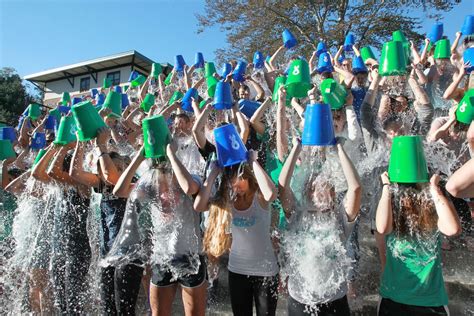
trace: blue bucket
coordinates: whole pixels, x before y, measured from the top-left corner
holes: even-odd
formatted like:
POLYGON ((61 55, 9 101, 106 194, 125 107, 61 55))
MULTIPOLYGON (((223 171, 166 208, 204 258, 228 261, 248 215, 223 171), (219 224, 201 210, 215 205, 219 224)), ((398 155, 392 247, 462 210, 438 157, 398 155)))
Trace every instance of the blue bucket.
POLYGON ((203 55, 201 52, 197 52, 195 56, 195 65, 194 63, 195 68, 204 68, 204 63, 205 63, 203 55))
POLYGON ((469 47, 471 48, 466 49, 463 54, 463 59, 464 63, 470 62, 470 66, 467 68, 466 69, 466 73, 470 74, 474 69, 474 47, 469 47))
POLYGON ((96 106, 102 105, 105 101, 106 96, 104 95, 106 94, 101 93, 97 95, 96 104, 96 106))
MULTIPOLYGON (((17 128, 16 126, 17 130, 20 130, 23 123, 23 122, 27 116, 21 115, 19 121, 17 128)), ((28 128, 31 128, 31 124, 29 120, 28 123, 28 128)))
POLYGON ((221 76, 225 79, 232 71, 232 65, 229 63, 224 63, 222 67, 222 71, 221 76))
POLYGON ((239 82, 243 82, 245 80, 244 76, 246 71, 247 63, 244 61, 239 61, 236 67, 233 72, 233 79, 239 82))
POLYGON ((182 109, 188 112, 194 112, 192 105, 192 98, 197 99, 198 95, 198 90, 194 88, 190 88, 185 94, 182 99, 182 109))
POLYGON ((329 53, 325 52, 320 54, 318 61, 318 67, 317 69, 319 73, 328 72, 333 72, 334 70, 333 65, 332 67, 331 59, 329 53))
POLYGON ((250 119, 258 108, 259 108, 261 104, 258 102, 242 99, 243 100, 239 100, 238 104, 241 112, 250 119))
POLYGON ((132 71, 130 74, 128 81, 129 82, 130 82, 136 79, 139 75, 140 74, 136 71, 132 71))
POLYGON ((255 69, 260 69, 264 67, 264 58, 262 53, 258 51, 254 53, 253 62, 255 69))
POLYGON ((338 60, 339 63, 342 63, 346 58, 345 54, 346 53, 342 52, 339 57, 338 60))
POLYGON ((121 94, 122 93, 122 89, 121 86, 117 85, 118 86, 114 86, 114 91, 121 94))
POLYGON ((238 164, 247 161, 247 150, 240 137, 237 130, 233 124, 229 124, 216 128, 213 131, 216 144, 217 154, 219 164, 223 167, 226 167, 238 164))
POLYGON ((358 56, 354 58, 352 64, 352 70, 353 74, 363 73, 367 73, 368 71, 367 67, 366 67, 364 62, 361 56, 358 56))
POLYGON ((185 64, 186 64, 184 59, 182 55, 176 55, 175 58, 175 67, 176 71, 181 72, 185 69, 184 68, 185 64))
POLYGON ((53 115, 48 115, 48 116, 45 123, 45 129, 49 130, 53 130, 55 129, 56 121, 56 117, 53 115))
POLYGON ((319 42, 317 46, 316 53, 317 57, 319 57, 321 53, 327 52, 327 47, 325 43, 323 42, 319 42))
POLYGON ((69 113, 70 109, 70 107, 61 105, 60 104, 57 108, 60 113, 63 114, 67 115, 69 113))
POLYGON ((72 100, 72 105, 74 105, 82 102, 83 100, 82 98, 78 97, 74 97, 72 100))
POLYGON ((330 106, 327 104, 311 104, 306 107, 305 113, 304 117, 305 117, 304 127, 302 135, 302 144, 312 146, 327 146, 335 144, 335 136, 332 115, 330 106))
POLYGON ((230 84, 222 81, 221 81, 216 84, 215 94, 213 103, 214 107, 216 110, 220 110, 231 109, 233 104, 233 99, 230 84))
POLYGON ((352 47, 355 43, 355 37, 352 33, 348 33, 345 39, 344 46, 344 51, 349 52, 353 51, 353 47, 352 47))
POLYGON ((46 145, 46 137, 45 133, 36 132, 33 136, 31 140, 31 145, 29 146, 33 149, 43 149, 46 145))
POLYGON ((439 22, 436 22, 432 27, 430 32, 427 37, 429 38, 431 43, 434 43, 441 39, 443 34, 443 23, 439 22))
POLYGON ((12 127, 1 127, 0 130, 0 140, 8 140, 13 143, 16 141, 17 137, 15 129, 12 127))
POLYGON ((465 18, 461 31, 462 35, 466 36, 474 34, 474 15, 467 15, 465 18))
POLYGON ((293 34, 287 29, 285 29, 282 34, 284 46, 288 49, 290 49, 297 45, 297 41, 293 34))
POLYGON ((98 93, 99 93, 98 89, 94 88, 93 88, 91 89, 90 90, 90 94, 91 98, 95 98, 98 93))
POLYGON ((130 104, 129 101, 128 95, 124 93, 122 93, 121 96, 121 101, 122 109, 124 109, 130 104))

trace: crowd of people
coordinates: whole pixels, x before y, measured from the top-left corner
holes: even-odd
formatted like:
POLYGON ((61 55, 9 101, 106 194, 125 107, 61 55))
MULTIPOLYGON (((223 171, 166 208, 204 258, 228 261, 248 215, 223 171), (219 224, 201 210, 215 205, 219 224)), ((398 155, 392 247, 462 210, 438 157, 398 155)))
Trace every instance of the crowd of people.
POLYGON ((128 84, 117 86, 108 84, 89 95, 81 95, 78 104, 65 97, 49 111, 44 105, 35 116, 31 105, 21 118, 9 143, 15 154, 8 155, 3 142, 1 177, 3 275, 2 290, 6 311, 39 315, 97 313, 105 315, 134 315, 140 290, 144 291, 152 315, 171 315, 176 293, 180 290, 186 315, 205 315, 210 291, 218 285, 220 263, 227 260, 229 294, 233 315, 269 315, 275 315, 279 297, 287 296, 287 315, 348 315, 360 258, 358 240, 361 233, 377 240, 380 275, 378 315, 449 315, 441 262, 441 247, 450 248, 444 236, 471 235, 470 199, 474 198, 474 73, 465 52, 474 49, 474 36, 457 33, 448 55, 435 52, 445 37, 433 42, 427 38, 421 52, 413 42, 403 42, 403 56, 392 57, 406 60, 399 73, 387 73, 383 58, 361 56, 362 50, 355 42, 340 47, 333 57, 323 44, 307 59, 293 54, 287 42, 266 59, 258 52, 252 64, 234 60, 225 63, 219 75, 211 63, 199 59, 189 67, 180 56, 172 70, 157 71, 146 77, 135 73, 128 84), (418 181, 396 181, 389 172, 395 138, 417 134, 424 144, 429 175, 418 181), (89 140, 82 137, 85 122, 74 118, 74 107, 91 103, 104 123, 89 140), (232 126, 229 147, 245 152, 245 158, 225 157, 220 130, 232 126), (147 123, 160 117, 166 121, 162 142, 151 136, 147 123), (329 144, 308 144, 308 133, 325 133, 333 129, 329 144), (295 82, 305 95, 295 91, 291 76, 307 67, 309 82, 295 82), (324 126, 310 119, 327 105, 330 127, 324 126), (73 136, 66 139, 63 135, 68 118, 73 118, 73 136), (120 110, 111 107, 112 94, 120 94, 120 110), (326 90, 340 89, 341 100, 331 99, 326 90), (460 119, 460 112, 471 112, 470 120, 460 119), (365 230, 362 221, 368 222, 372 230, 365 230), (162 154, 149 155, 151 149, 162 154))

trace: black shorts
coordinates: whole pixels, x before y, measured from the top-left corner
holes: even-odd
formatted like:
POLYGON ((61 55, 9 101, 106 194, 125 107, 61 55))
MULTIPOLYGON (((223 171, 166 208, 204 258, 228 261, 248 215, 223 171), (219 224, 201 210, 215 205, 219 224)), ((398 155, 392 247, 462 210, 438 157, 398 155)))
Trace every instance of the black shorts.
MULTIPOLYGON (((179 283, 182 287, 192 288, 200 286, 207 278, 207 267, 204 255, 199 255, 200 264, 198 272, 196 274, 181 276, 177 278, 174 277, 172 272, 168 268, 157 265, 152 266, 152 273, 151 284, 157 287, 167 287, 179 283)), ((184 268, 188 265, 190 260, 190 256, 183 256, 176 259, 172 264, 176 264, 184 268)))
POLYGON ((446 315, 450 315, 446 306, 428 307, 409 305, 404 304, 393 301, 387 298, 382 298, 379 304, 378 313, 379 316, 386 316, 409 315, 432 316, 439 315, 439 316, 446 315))

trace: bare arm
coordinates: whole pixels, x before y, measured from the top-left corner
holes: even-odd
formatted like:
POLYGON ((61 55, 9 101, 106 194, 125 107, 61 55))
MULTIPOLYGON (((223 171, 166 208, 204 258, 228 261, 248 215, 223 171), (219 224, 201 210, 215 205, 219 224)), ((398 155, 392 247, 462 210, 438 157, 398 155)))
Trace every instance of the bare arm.
POLYGON ((353 222, 359 213, 361 203, 362 189, 358 173, 349 157, 347 155, 342 145, 338 142, 337 147, 338 155, 341 163, 342 169, 348 185, 348 190, 346 196, 345 203, 345 207, 346 213, 348 217, 349 222, 353 222))
POLYGON ((209 175, 201 187, 195 199, 194 203, 194 207, 195 211, 202 212, 208 210, 208 204, 214 183, 221 170, 216 161, 212 161, 210 167, 210 171, 209 175))
POLYGON ((26 187, 26 182, 29 178, 31 175, 31 170, 24 173, 15 179, 11 182, 5 187, 5 191, 6 191, 17 196, 21 195, 24 191, 26 187))
POLYGON ((206 104, 201 114, 197 119, 194 124, 192 129, 192 133, 195 141, 197 145, 200 149, 204 149, 205 146, 207 142, 207 140, 205 136, 205 125, 208 119, 209 115, 211 111, 211 107, 209 103, 207 104, 206 104))
POLYGON ((177 149, 175 144, 171 143, 172 144, 168 144, 166 150, 167 156, 170 162, 176 178, 180 186, 185 194, 191 196, 195 194, 199 191, 200 184, 195 180, 177 157, 176 154, 177 149))
POLYGON ((84 146, 84 142, 77 142, 75 150, 73 155, 71 164, 69 172, 69 175, 75 179, 79 182, 89 187, 95 187, 95 188, 99 187, 100 181, 98 175, 88 172, 84 171, 83 166, 84 146))
POLYGON ((457 106, 450 108, 449 113, 449 118, 442 126, 435 130, 430 130, 427 136, 427 138, 428 142, 434 142, 441 138, 446 137, 448 134, 449 129, 456 121, 456 117, 455 113, 456 113, 457 106))
POLYGON ((390 184, 387 171, 381 175, 383 186, 382 195, 378 204, 376 212, 376 226, 377 232, 383 235, 387 235, 391 233, 393 229, 393 219, 392 208, 391 195, 389 186, 390 184))
POLYGON ((71 185, 75 185, 77 184, 72 177, 69 176, 69 172, 64 171, 63 168, 64 160, 67 153, 75 143, 71 143, 64 146, 59 149, 55 156, 47 173, 49 177, 59 182, 71 185))
POLYGON ((272 69, 277 69, 277 67, 275 67, 275 61, 283 54, 286 49, 284 45, 281 45, 277 50, 271 57, 269 61, 269 65, 270 65, 272 69))
POLYGON ((288 141, 286 133, 288 129, 287 125, 286 108, 285 110, 286 98, 286 91, 283 85, 279 89, 279 93, 276 123, 277 127, 276 129, 277 135, 276 133, 277 149, 278 159, 282 162, 284 161, 286 156, 288 152, 288 141))
MULTIPOLYGON (((465 74, 465 71, 464 64, 460 64, 462 65, 458 68, 458 73, 453 76, 453 81, 448 87, 445 92, 444 91, 443 97, 445 100, 456 99, 457 95, 458 86, 462 81, 465 74)), ((460 100, 455 100, 458 101, 460 100)))
POLYGON ((253 129, 259 134, 262 135, 265 131, 265 125, 261 120, 261 119, 265 112, 272 104, 271 97, 267 97, 263 103, 260 106, 254 113, 250 119, 250 124, 253 129))
POLYGON ((295 209, 295 200, 293 192, 290 186, 291 181, 299 154, 300 154, 302 146, 300 140, 294 140, 294 144, 292 150, 282 168, 278 181, 278 186, 280 198, 286 217, 290 218, 293 213, 295 209))
POLYGON ((474 198, 474 158, 472 158, 455 172, 452 174, 447 183, 446 186, 447 191, 452 195, 458 198, 474 198))
POLYGON ((255 100, 261 100, 265 97, 265 93, 263 89, 259 83, 254 80, 249 76, 247 80, 253 86, 257 93, 255 100))
POLYGON ((113 193, 116 197, 128 198, 130 194, 134 187, 132 183, 133 178, 135 175, 136 171, 140 165, 145 159, 143 155, 143 146, 138 151, 130 164, 121 175, 114 188, 113 193))
POLYGON ((32 169, 31 174, 34 178, 43 182, 47 182, 51 180, 47 173, 47 169, 50 162, 59 149, 59 148, 54 145, 50 145, 50 146, 47 150, 47 151, 39 161, 32 169))
POLYGON ((435 206, 438 217, 438 228, 440 232, 447 236, 451 236, 458 235, 461 231, 461 227, 459 218, 453 204, 445 197, 438 185, 440 179, 439 175, 436 174, 431 177, 430 183, 430 190, 435 206))
POLYGON ((257 159, 257 152, 252 150, 248 152, 249 158, 249 162, 251 163, 254 174, 258 184, 261 195, 263 199, 266 203, 268 208, 268 204, 275 200, 277 196, 277 190, 272 180, 258 162, 257 159))

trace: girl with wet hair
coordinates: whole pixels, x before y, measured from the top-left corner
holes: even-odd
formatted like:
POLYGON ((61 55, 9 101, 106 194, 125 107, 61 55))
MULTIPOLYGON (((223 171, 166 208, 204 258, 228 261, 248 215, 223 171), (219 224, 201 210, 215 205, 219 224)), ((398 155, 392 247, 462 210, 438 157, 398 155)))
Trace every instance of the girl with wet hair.
POLYGON ((447 308, 448 300, 443 279, 441 261, 441 233, 447 236, 451 236, 459 234, 461 230, 460 222, 453 205, 445 196, 439 186, 440 177, 436 174, 432 176, 429 186, 421 184, 391 184, 386 171, 381 175, 383 190, 378 206, 376 216, 376 226, 379 233, 385 236, 386 250, 386 262, 383 273, 380 288, 381 299, 379 303, 378 314, 382 316, 397 315, 450 315, 447 308))

